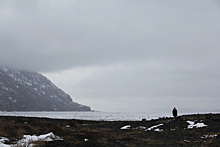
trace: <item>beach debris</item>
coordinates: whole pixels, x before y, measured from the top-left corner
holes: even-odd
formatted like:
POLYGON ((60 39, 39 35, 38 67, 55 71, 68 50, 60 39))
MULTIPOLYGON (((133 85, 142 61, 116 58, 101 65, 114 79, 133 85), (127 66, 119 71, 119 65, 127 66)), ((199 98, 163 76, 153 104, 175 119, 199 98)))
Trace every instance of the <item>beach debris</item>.
POLYGON ((159 125, 155 125, 145 130, 146 131, 151 131, 152 130, 160 132, 164 130, 158 128, 158 127, 164 125, 162 124, 157 124, 159 125))
POLYGON ((126 126, 121 127, 122 130, 129 129, 132 127, 130 125, 126 125, 126 126))
POLYGON ((189 124, 187 128, 187 129, 191 129, 195 127, 198 128, 204 127, 208 126, 203 123, 196 123, 193 121, 185 121, 189 124))

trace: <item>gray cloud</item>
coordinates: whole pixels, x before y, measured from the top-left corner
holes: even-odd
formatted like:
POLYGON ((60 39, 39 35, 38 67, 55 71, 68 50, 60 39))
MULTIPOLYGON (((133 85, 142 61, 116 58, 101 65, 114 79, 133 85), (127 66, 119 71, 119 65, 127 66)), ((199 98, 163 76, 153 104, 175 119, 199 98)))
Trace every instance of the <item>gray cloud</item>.
POLYGON ((218 88, 219 87, 220 71, 218 67, 220 60, 220 44, 219 40, 220 36, 220 2, 215 0, 207 1, 203 0, 195 1, 164 1, 160 0, 156 1, 132 1, 128 0, 116 1, 82 1, 78 0, 74 1, 67 0, 63 2, 55 0, 35 1, 30 0, 14 1, 9 1, 0 0, 0 65, 32 70, 40 72, 46 75, 60 87, 69 93, 76 100, 90 105, 96 109, 106 110, 110 111, 117 110, 129 111, 130 104, 133 104, 132 111, 142 111, 146 110, 159 111, 169 109, 175 104, 185 111, 189 110, 196 111, 216 110, 216 103, 220 95, 218 88))

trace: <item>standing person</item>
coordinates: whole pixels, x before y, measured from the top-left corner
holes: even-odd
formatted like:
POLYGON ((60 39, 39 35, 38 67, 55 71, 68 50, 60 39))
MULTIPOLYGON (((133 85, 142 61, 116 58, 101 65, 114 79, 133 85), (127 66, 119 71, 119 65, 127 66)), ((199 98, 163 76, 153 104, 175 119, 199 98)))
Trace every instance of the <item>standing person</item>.
POLYGON ((174 106, 174 109, 172 111, 173 116, 176 117, 177 117, 177 110, 174 106))

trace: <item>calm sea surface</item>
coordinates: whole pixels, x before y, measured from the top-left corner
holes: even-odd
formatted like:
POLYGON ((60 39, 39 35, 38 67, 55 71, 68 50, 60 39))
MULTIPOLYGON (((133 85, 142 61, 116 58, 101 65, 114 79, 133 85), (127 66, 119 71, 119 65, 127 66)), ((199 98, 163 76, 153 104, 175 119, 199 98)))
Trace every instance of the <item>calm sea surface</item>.
POLYGON ((148 120, 153 119, 155 119, 161 117, 171 117, 171 114, 163 114, 147 113, 139 112, 141 113, 133 112, 47 112, 49 111, 44 112, 40 111, 41 112, 36 111, 38 112, 0 112, 0 116, 16 116, 35 117, 49 118, 66 119, 71 119, 90 120, 96 120, 115 121, 124 121, 124 120, 128 121, 132 121, 141 120, 144 118, 148 120))

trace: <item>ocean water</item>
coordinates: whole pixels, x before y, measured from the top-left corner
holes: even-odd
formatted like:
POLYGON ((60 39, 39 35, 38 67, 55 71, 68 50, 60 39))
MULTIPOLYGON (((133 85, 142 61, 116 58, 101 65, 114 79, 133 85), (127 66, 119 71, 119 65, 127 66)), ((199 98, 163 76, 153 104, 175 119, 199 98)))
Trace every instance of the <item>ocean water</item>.
POLYGON ((94 120, 98 121, 102 120, 107 121, 139 121, 143 119, 150 120, 152 119, 156 119, 160 117, 171 117, 171 114, 161 114, 141 112, 65 112, 43 111, 25 112, 20 112, 14 111, 12 112, 0 112, 0 116, 17 116, 34 117, 47 118, 66 119, 71 119, 90 120, 94 120))

